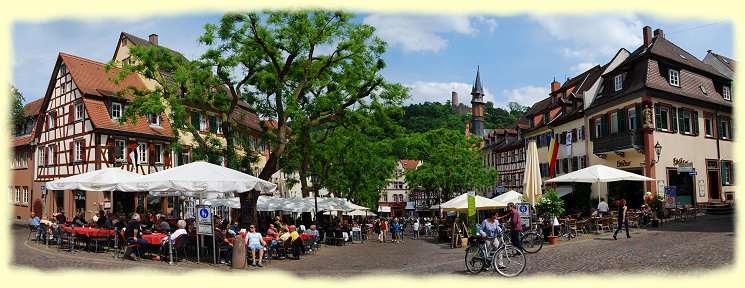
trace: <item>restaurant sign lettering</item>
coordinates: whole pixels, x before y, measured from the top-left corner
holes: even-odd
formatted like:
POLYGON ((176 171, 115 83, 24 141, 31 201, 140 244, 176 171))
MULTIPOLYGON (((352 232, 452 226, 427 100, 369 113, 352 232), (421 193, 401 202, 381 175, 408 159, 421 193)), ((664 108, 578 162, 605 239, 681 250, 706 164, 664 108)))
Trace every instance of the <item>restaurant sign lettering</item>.
POLYGON ((619 160, 621 161, 617 161, 617 167, 626 167, 630 166, 631 162, 626 160, 619 160))

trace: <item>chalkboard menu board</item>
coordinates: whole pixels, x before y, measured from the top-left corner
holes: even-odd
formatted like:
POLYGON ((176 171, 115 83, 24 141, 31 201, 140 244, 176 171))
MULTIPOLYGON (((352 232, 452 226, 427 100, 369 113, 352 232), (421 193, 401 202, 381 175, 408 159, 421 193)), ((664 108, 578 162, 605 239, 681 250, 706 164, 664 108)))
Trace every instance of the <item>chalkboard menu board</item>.
POLYGON ((247 193, 247 198, 246 196, 243 200, 241 204, 241 208, 242 220, 244 225, 247 224, 254 223, 253 213, 254 211, 254 205, 252 205, 251 200, 252 198, 251 191, 249 191, 245 193, 247 193))
POLYGON ((361 243, 362 241, 362 235, 361 228, 357 227, 353 227, 352 230, 352 242, 355 243, 361 243))

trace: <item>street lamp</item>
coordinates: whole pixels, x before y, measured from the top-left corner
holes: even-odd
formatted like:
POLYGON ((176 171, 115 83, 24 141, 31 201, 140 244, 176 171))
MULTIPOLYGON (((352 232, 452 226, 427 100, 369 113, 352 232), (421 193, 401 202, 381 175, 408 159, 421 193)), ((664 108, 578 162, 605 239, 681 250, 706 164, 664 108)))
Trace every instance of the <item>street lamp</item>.
POLYGON ((442 206, 441 208, 442 202, 442 191, 443 191, 441 187, 438 187, 438 193, 439 205, 438 203, 439 209, 439 217, 442 218, 442 206))
POLYGON ((658 141, 654 146, 654 148, 657 158, 657 160, 652 160, 651 165, 652 166, 659 162, 659 160, 661 152, 662 147, 658 141))
POLYGON ((317 204, 318 188, 317 186, 318 182, 318 174, 316 171, 312 171, 311 174, 311 180, 313 185, 314 193, 315 216, 316 217, 314 217, 316 229, 318 229, 318 208, 317 204))

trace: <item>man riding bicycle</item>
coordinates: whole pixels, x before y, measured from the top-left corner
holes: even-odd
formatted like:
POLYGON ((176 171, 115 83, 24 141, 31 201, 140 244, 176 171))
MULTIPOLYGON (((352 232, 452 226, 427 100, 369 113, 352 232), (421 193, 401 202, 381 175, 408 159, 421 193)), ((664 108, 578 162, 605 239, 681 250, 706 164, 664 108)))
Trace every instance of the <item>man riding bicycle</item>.
MULTIPOLYGON (((478 231, 482 238, 485 238, 487 249, 490 253, 497 250, 499 247, 499 238, 497 238, 498 234, 502 232, 498 219, 498 212, 495 210, 491 210, 488 215, 491 217, 484 219, 480 226, 478 231)), ((501 257, 499 265, 501 269, 504 266, 501 262, 501 257)))

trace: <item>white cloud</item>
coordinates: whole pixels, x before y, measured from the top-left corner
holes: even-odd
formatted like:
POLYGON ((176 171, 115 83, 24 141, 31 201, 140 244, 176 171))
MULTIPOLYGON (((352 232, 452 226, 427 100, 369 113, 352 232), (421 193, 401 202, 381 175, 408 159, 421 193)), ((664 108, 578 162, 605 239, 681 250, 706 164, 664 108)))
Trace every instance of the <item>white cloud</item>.
POLYGON ((630 14, 587 14, 569 16, 539 15, 531 16, 532 20, 540 24, 554 37, 560 40, 565 40, 571 42, 571 47, 563 47, 562 51, 565 56, 574 58, 593 59, 601 56, 606 57, 611 56, 621 48, 626 48, 632 51, 642 43, 642 22, 637 16, 630 14))
POLYGON ((530 107, 537 102, 546 98, 550 92, 548 88, 544 87, 538 87, 530 85, 528 86, 522 87, 510 90, 506 90, 502 91, 502 95, 507 99, 506 103, 512 102, 516 102, 521 105, 530 107))
POLYGON ((577 73, 575 74, 580 74, 594 67, 599 64, 592 62, 583 62, 569 68, 570 71, 575 72, 577 73))
MULTIPOLYGON (((460 82, 431 82, 417 81, 412 84, 403 84, 411 89, 410 92, 411 98, 406 101, 404 105, 427 102, 437 102, 444 103, 451 100, 451 94, 454 90, 458 95, 458 102, 470 106, 471 97, 470 93, 472 88, 472 84, 460 82)), ((484 88, 484 102, 488 102, 490 101, 496 104, 495 99, 488 89, 484 88)))
MULTIPOLYGON (((375 26, 377 36, 389 43, 392 46, 400 46, 404 51, 409 52, 427 51, 436 52, 440 51, 446 48, 448 44, 448 40, 440 35, 443 33, 455 33, 467 35, 474 35, 478 32, 477 28, 473 26, 468 16, 448 15, 406 15, 372 14, 364 18, 363 23, 375 26)), ((486 25, 492 33, 497 27, 496 19, 483 17, 477 17, 478 23, 486 25)))

